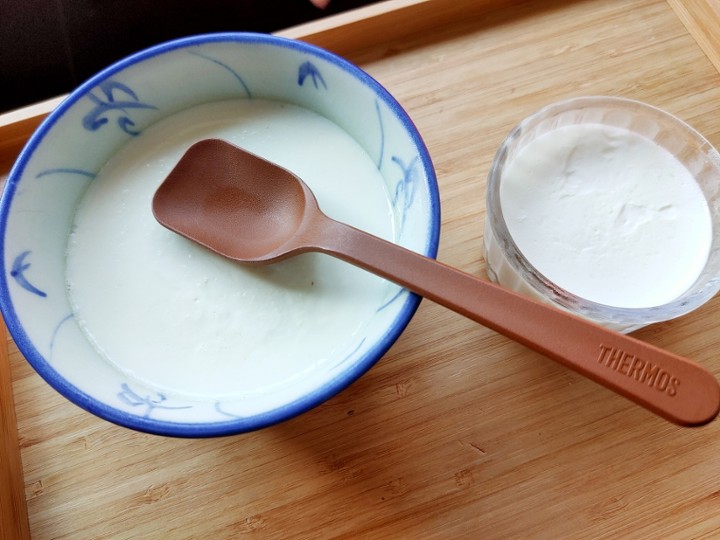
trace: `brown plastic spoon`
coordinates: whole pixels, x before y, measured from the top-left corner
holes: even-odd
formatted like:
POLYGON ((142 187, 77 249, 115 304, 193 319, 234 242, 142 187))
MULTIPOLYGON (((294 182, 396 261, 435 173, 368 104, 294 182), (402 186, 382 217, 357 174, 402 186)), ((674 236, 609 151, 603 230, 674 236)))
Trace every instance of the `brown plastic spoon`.
POLYGON ((272 263, 304 252, 315 251, 332 255, 390 280, 513 339, 549 357, 620 394, 666 419, 681 425, 701 425, 715 418, 720 408, 720 386, 713 375, 695 363, 629 336, 612 331, 560 310, 527 298, 334 220, 322 213, 311 190, 298 178, 283 168, 221 140, 212 139, 198 142, 189 149, 156 192, 153 201, 153 214, 162 225, 226 257, 246 263, 272 263))

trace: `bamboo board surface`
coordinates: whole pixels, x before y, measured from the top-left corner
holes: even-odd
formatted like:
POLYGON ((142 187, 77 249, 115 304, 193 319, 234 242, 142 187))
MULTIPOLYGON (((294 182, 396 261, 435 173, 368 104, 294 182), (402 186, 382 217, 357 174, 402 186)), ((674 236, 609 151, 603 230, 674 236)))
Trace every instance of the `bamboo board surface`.
MULTIPOLYGON (((22 464, 19 448, 19 443, 13 393, 8 347, 5 343, 0 349, 0 540, 24 540, 30 538, 30 532, 23 478, 22 464)), ((6 336, 7 332, 4 322, 0 319, 0 335, 6 336)))
MULTIPOLYGON (((301 417, 253 434, 210 440, 180 440, 135 433, 97 419, 64 400, 42 381, 8 340, 27 508, 33 538, 331 538, 713 538, 720 535, 720 421, 692 430, 671 425, 593 383, 496 334, 428 302, 423 302, 406 332, 375 367, 346 391, 301 417)), ((720 147, 719 7, 715 1, 615 0, 539 1, 395 0, 281 33, 333 49, 362 66, 392 92, 414 120, 428 145, 439 178, 443 218, 439 260, 484 276, 482 253, 485 178, 495 150, 515 123, 544 104, 577 95, 619 95, 648 102, 682 117, 720 147)), ((698 361, 720 377, 719 297, 691 315, 637 332, 638 337, 698 361)), ((7 164, 48 105, 0 117, 0 163, 7 164)))

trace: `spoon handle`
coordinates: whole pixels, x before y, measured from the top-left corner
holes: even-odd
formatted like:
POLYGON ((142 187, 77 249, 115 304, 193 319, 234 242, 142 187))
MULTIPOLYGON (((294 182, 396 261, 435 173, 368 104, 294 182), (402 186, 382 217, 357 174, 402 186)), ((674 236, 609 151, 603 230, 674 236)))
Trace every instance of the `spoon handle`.
POLYGON ((572 369, 674 423, 688 426, 705 424, 715 418, 720 408, 720 385, 711 373, 694 362, 629 336, 610 330, 564 311, 531 299, 349 226, 322 215, 327 222, 314 230, 325 230, 317 250, 337 257, 385 278, 494 330, 572 369))

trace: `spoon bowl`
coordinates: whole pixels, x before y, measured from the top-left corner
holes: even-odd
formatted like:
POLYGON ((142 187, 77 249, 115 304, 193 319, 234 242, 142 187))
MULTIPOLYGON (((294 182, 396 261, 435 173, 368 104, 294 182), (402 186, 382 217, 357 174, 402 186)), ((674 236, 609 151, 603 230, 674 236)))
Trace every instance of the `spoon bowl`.
POLYGON ((329 218, 320 209, 312 193, 302 180, 283 168, 222 140, 209 138, 191 146, 155 193, 152 205, 154 215, 162 225, 226 257, 245 263, 270 263, 307 251, 324 252, 375 273, 495 330, 571 368, 667 419, 680 425, 701 425, 715 418, 720 408, 720 385, 711 373, 691 361, 550 306, 527 298, 329 218))
POLYGON ((302 246, 297 246, 297 234, 303 223, 317 208, 317 202, 309 188, 284 169, 260 158, 248 159, 249 153, 236 151, 236 147, 222 141, 209 139, 195 143, 178 163, 172 173, 171 180, 163 183, 156 192, 153 202, 153 211, 158 221, 168 228, 189 238, 212 250, 232 259, 249 263, 268 263, 281 260, 302 251, 302 246))

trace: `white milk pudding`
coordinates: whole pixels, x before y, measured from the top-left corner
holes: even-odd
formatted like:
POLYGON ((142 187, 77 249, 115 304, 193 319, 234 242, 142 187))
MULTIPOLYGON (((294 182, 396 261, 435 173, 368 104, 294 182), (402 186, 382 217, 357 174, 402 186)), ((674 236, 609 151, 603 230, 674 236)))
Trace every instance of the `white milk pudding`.
POLYGON ((598 124, 575 124, 554 129, 531 141, 507 162, 500 187, 500 203, 508 231, 521 253, 545 277, 576 296, 604 305, 626 308, 646 308, 671 302, 693 285, 706 264, 713 236, 711 215, 703 193, 690 172, 668 151, 651 140, 626 129, 598 124))
POLYGON ((349 135, 327 119, 300 107, 263 100, 234 100, 203 105, 180 112, 152 126, 121 149, 94 179, 78 208, 67 251, 67 286, 75 317, 103 357, 130 376, 162 391, 204 399, 241 397, 282 387, 319 367, 330 358, 345 358, 358 344, 349 338, 359 333, 378 306, 394 296, 399 288, 380 278, 323 254, 306 254, 269 266, 244 266, 225 259, 162 227, 151 214, 151 200, 155 191, 191 143, 207 138, 222 138, 277 163, 299 175, 315 193, 321 208, 331 217, 391 241, 393 237, 393 215, 385 183, 370 157, 349 135))

